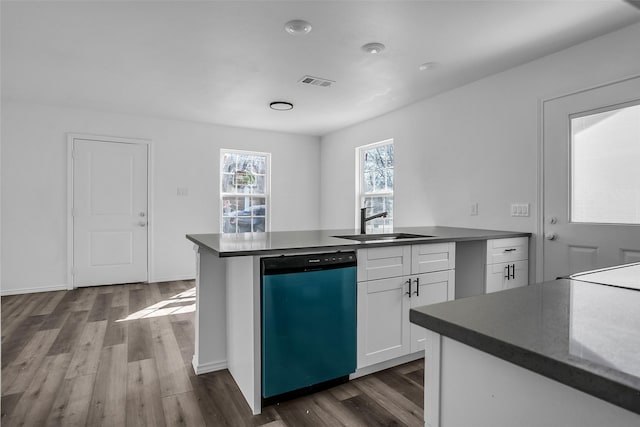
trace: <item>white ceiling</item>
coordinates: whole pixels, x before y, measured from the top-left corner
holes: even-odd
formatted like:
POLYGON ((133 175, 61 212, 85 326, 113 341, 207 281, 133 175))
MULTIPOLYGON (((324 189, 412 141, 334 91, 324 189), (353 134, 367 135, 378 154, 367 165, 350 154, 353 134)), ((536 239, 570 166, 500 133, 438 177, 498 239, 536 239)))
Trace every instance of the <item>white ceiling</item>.
POLYGON ((314 135, 321 135, 373 117, 640 21, 640 11, 622 0, 476 1, 165 1, 3 2, 1 6, 2 32, 2 97, 7 99, 100 110, 314 135), (308 36, 291 36, 283 31, 284 22, 296 18, 307 19, 314 27, 308 36), (323 88, 298 83, 305 74, 335 80, 333 87, 323 88), (383 42, 388 48, 379 55, 367 55, 359 49, 364 43, 383 42), (290 112, 271 111, 268 106, 274 99, 294 102, 295 108, 290 112), (441 65, 430 71, 418 71, 419 64, 434 60, 441 65))

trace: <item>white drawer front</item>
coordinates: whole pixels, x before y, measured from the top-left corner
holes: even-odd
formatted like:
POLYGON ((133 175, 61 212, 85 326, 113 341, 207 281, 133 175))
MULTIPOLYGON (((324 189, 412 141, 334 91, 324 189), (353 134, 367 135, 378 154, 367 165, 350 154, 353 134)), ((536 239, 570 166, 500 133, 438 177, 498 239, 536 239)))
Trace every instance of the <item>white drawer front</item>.
POLYGON ((455 268, 455 242, 442 243, 420 244, 412 246, 412 261, 411 274, 418 274, 453 269, 455 268))
POLYGON ((487 240, 487 264, 492 264, 522 260, 528 259, 528 237, 517 237, 519 238, 497 239, 487 240))
POLYGON ((397 277, 410 274, 411 250, 411 246, 391 246, 384 247, 358 250, 358 281, 374 280, 393 277, 397 277))

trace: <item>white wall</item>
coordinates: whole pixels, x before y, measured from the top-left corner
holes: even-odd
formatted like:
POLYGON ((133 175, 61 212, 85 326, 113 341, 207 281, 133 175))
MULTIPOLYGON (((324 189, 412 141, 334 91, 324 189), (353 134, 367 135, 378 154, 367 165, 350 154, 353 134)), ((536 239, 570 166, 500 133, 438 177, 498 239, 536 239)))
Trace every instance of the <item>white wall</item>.
POLYGON ((219 149, 226 148, 272 152, 272 230, 316 229, 319 225, 319 138, 313 137, 170 120, 10 102, 2 102, 2 189, 2 248, 2 294, 64 288, 67 284, 67 240, 66 217, 67 189, 67 132, 150 139, 152 147, 153 182, 152 197, 152 261, 151 282, 195 277, 195 260, 192 244, 183 237, 188 233, 215 233, 219 231, 219 149), (188 197, 177 196, 177 187, 188 187, 188 197))
POLYGON ((396 145, 394 218, 396 226, 441 225, 515 230, 536 232, 537 208, 539 110, 540 100, 583 89, 640 73, 640 54, 638 48, 640 37, 640 23, 557 53, 506 71, 323 137, 321 147, 322 210, 321 228, 354 227, 355 179, 352 165, 355 161, 355 147, 393 137, 396 145), (531 202, 531 217, 511 217, 509 207, 512 202, 531 202), (470 216, 470 204, 479 202, 479 216, 470 216))
POLYGON ((640 58, 637 47, 640 31, 638 24, 591 41, 323 137, 321 143, 313 137, 141 117, 8 102, 2 103, 2 216, 2 293, 53 289, 66 286, 66 132, 152 139, 153 151, 153 265, 150 280, 158 281, 195 276, 191 245, 184 237, 185 233, 217 232, 219 228, 218 197, 218 159, 220 147, 272 152, 272 230, 354 227, 355 213, 355 147, 393 137, 396 143, 396 225, 404 226, 429 224, 534 231, 536 227, 539 100, 640 73, 640 58), (511 202, 531 202, 532 217, 511 218, 508 211, 511 202), (472 202, 479 202, 479 216, 468 216, 472 202), (177 197, 176 187, 189 187, 189 197, 177 197))

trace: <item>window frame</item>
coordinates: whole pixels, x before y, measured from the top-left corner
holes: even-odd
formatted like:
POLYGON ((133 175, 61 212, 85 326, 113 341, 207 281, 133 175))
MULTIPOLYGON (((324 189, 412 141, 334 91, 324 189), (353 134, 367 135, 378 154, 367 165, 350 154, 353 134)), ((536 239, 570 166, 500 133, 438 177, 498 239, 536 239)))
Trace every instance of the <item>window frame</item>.
MULTIPOLYGON (((364 156, 366 152, 374 148, 390 145, 394 147, 394 161, 392 167, 394 171, 393 186, 395 189, 395 143, 393 138, 389 138, 381 141, 356 147, 355 152, 356 150, 356 189, 355 212, 355 224, 358 229, 360 226, 360 210, 364 205, 365 198, 370 197, 388 197, 395 202, 394 189, 390 191, 383 191, 372 193, 366 193, 364 189, 366 188, 364 180, 364 174, 365 170, 364 161, 364 156)), ((394 202, 394 208, 390 216, 387 218, 391 224, 383 226, 393 228, 395 204, 394 202)))
POLYGON ((567 183, 568 187, 567 192, 567 205, 568 223, 582 225, 603 225, 630 226, 639 227, 640 223, 636 223, 609 221, 605 222, 599 221, 579 221, 574 217, 576 209, 575 205, 576 203, 574 191, 574 184, 576 180, 575 174, 576 170, 575 159, 575 137, 573 127, 573 120, 602 113, 610 112, 627 108, 640 106, 640 99, 633 100, 619 103, 570 114, 568 117, 568 152, 567 183))
POLYGON ((218 199, 219 225, 219 233, 225 235, 233 235, 249 233, 254 234, 263 232, 250 231, 252 232, 224 232, 224 198, 231 196, 243 197, 250 196, 264 198, 265 202, 265 228, 264 233, 270 232, 271 226, 271 153, 247 150, 221 148, 219 156, 219 169, 218 173, 219 185, 218 199), (223 192, 224 178, 224 154, 256 156, 265 156, 265 171, 264 175, 265 179, 264 190, 264 194, 258 193, 249 194, 234 192, 223 192))

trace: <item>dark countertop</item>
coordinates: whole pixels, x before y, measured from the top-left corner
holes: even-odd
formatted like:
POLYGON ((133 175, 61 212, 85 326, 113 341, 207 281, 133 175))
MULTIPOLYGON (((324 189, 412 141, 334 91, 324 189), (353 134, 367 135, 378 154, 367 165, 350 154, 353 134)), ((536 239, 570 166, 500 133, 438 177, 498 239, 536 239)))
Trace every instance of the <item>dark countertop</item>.
POLYGON ((403 227, 394 229, 394 232, 417 234, 431 237, 379 241, 363 243, 333 236, 358 234, 358 231, 349 229, 333 230, 291 231, 259 233, 223 234, 189 234, 185 237, 197 245, 213 251, 221 257, 260 255, 272 253, 299 252, 314 250, 341 250, 398 245, 459 241, 467 241, 517 237, 529 237, 532 233, 449 227, 403 227))
MULTIPOLYGON (((562 279, 484 295, 416 308, 410 311, 411 322, 587 393, 640 415, 640 291, 631 287, 619 287, 606 278, 629 277, 629 271, 638 274, 640 263, 597 272, 592 275, 577 275, 572 279, 562 279), (607 284, 592 283, 597 278, 607 284)), ((635 275, 635 283, 640 279, 635 275)))

